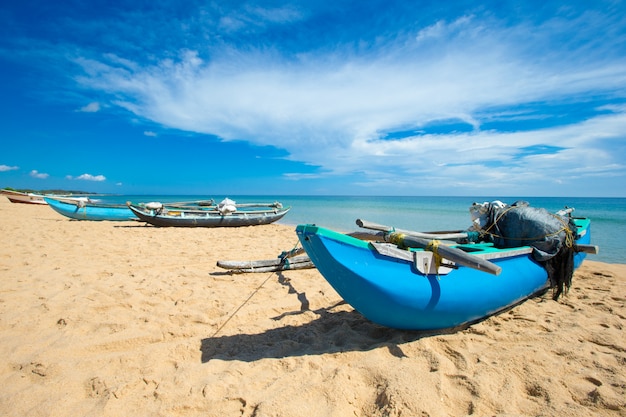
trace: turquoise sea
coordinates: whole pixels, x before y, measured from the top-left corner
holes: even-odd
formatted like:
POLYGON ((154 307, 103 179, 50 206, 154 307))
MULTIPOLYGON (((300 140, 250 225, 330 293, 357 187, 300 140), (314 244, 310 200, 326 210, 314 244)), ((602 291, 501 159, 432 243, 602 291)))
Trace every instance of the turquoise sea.
MULTIPOLYGON (((403 229, 420 231, 463 230, 469 227, 471 223, 469 208, 473 202, 480 202, 498 200, 510 204, 518 200, 528 201, 533 206, 556 211, 566 206, 575 208, 574 216, 591 218, 592 222, 592 244, 600 246, 599 255, 589 255, 589 259, 603 262, 626 264, 626 246, 622 241, 622 236, 626 236, 626 198, 601 198, 513 197, 407 197, 337 196, 293 196, 289 195, 263 196, 241 196, 233 195, 225 196, 187 195, 183 196, 159 195, 108 195, 95 197, 105 202, 139 202, 158 201, 162 202, 185 201, 213 199, 218 202, 227 197, 240 203, 251 202, 270 202, 279 201, 284 205, 292 206, 291 211, 278 223, 295 227, 299 224, 310 223, 344 232, 359 230, 355 223, 358 218, 403 229)), ((294 231, 294 241, 284 243, 287 250, 298 241, 294 231)))

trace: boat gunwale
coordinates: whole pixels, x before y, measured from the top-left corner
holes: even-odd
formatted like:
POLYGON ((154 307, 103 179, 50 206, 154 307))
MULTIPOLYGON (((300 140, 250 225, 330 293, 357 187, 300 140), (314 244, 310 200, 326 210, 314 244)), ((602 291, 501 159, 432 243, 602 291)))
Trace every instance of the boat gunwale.
MULTIPOLYGON (((534 249, 530 246, 526 245, 509 248, 498 248, 489 242, 482 242, 478 243, 461 244, 453 243, 449 246, 462 250, 471 255, 487 260, 502 260, 531 253, 534 249)), ((377 251, 371 243, 354 237, 350 235, 312 224, 297 225, 296 232, 301 233, 308 229, 307 233, 316 234, 320 234, 328 238, 339 241, 345 244, 362 247, 362 248, 377 251)), ((572 218, 575 222, 578 231, 577 238, 578 239, 586 234, 590 223, 590 219, 580 217, 578 218, 572 218)), ((409 253, 416 252, 425 252, 424 248, 409 248, 406 250, 398 248, 398 250, 409 253)), ((390 247, 397 246, 389 243, 390 247)), ((409 261, 408 256, 405 260, 409 261)))
POLYGON ((126 209, 128 205, 124 204, 100 203, 79 200, 71 201, 62 199, 64 197, 58 198, 46 196, 45 195, 45 199, 53 200, 60 205, 72 206, 78 209, 86 208, 89 207, 95 209, 100 209, 98 208, 107 209, 126 209))

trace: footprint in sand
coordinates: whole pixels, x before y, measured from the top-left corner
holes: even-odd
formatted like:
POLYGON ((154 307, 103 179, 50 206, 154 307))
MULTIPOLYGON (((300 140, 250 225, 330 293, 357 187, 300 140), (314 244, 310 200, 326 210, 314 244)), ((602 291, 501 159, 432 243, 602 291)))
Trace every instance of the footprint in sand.
POLYGON ((88 380, 86 384, 86 390, 88 395, 93 398, 98 398, 107 397, 110 395, 110 391, 107 386, 104 380, 98 377, 95 377, 88 380))
POLYGON ((42 378, 47 376, 48 372, 46 366, 38 362, 31 362, 27 364, 18 364, 13 366, 13 369, 20 371, 26 375, 37 379, 42 378))

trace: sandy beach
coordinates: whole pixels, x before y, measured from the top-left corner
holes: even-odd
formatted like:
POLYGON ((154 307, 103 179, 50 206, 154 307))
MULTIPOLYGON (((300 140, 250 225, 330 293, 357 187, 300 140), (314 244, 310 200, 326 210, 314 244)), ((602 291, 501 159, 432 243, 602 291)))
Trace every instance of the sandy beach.
POLYGON ((421 416, 626 416, 626 265, 594 262, 592 255, 575 274, 570 293, 555 303, 548 294, 528 301, 507 312, 454 333, 421 333, 393 330, 372 324, 346 305, 315 269, 269 273, 231 275, 216 266, 216 261, 269 259, 297 245, 295 230, 282 224, 231 229, 157 228, 137 222, 103 222, 71 221, 46 206, 12 204, 4 197, 0 201, 0 381, 0 416, 421 416))

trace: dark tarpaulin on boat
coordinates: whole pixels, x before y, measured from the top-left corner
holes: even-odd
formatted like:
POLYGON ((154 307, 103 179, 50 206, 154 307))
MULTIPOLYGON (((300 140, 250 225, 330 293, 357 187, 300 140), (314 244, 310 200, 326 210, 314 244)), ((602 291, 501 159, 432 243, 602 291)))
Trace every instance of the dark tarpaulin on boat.
POLYGON ((532 207, 526 201, 518 201, 511 205, 491 204, 488 211, 488 219, 483 230, 487 239, 492 241, 496 247, 505 248, 524 246, 531 246, 533 250, 533 258, 545 268, 548 274, 553 291, 553 297, 556 301, 563 292, 567 292, 571 284, 574 267, 574 253, 573 244, 577 229, 570 217, 551 213, 545 209, 532 207))

